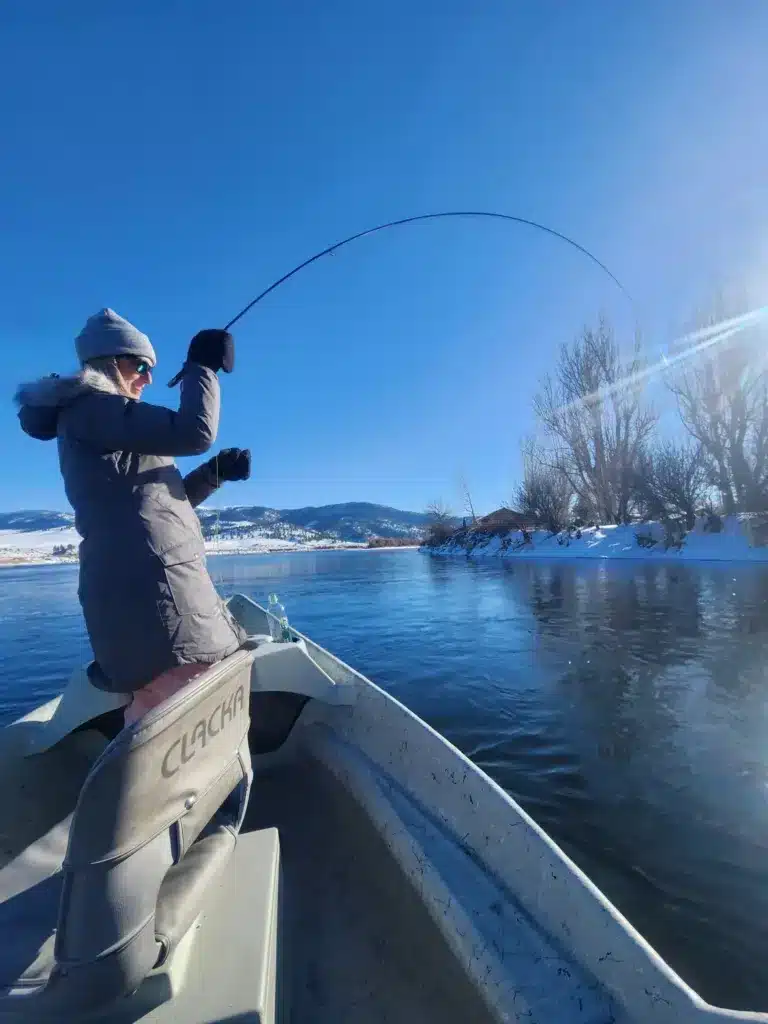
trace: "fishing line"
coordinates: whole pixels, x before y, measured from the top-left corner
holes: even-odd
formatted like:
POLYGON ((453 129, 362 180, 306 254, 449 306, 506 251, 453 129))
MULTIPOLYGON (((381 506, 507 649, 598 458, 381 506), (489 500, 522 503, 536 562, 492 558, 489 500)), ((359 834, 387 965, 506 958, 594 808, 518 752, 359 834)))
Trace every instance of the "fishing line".
MULTIPOLYGON (((218 491, 220 486, 219 471, 219 457, 217 454, 214 459, 215 471, 215 493, 217 493, 217 503, 214 527, 214 551, 219 557, 219 562, 221 563, 219 544, 220 538, 220 509, 218 503, 218 491)), ((219 569, 220 576, 223 576, 223 568, 220 564, 219 569)))
MULTIPOLYGON (((417 215, 391 221, 356 233, 327 247, 305 260, 275 281, 253 299, 225 325, 225 330, 229 330, 257 304, 277 288, 298 273, 320 259, 361 238, 389 229, 414 223, 446 218, 487 218, 501 220, 527 226, 541 231, 575 248, 601 269, 615 283, 634 309, 634 303, 630 293, 606 265, 585 247, 563 233, 535 221, 514 215, 491 211, 449 211, 417 215)), ((169 382, 168 387, 174 387, 182 377, 183 369, 169 382)))

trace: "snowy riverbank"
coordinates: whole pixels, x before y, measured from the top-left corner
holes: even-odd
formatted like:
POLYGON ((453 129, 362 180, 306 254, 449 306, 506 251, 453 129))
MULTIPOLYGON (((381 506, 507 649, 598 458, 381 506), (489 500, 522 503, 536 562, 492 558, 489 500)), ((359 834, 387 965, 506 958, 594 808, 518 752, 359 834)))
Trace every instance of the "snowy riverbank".
POLYGON ((520 558, 551 559, 617 559, 768 562, 768 550, 765 526, 766 517, 733 515, 721 518, 719 532, 713 532, 711 520, 705 517, 699 518, 692 530, 669 545, 664 525, 657 522, 632 524, 625 526, 604 526, 554 534, 544 530, 517 531, 495 534, 469 531, 463 532, 439 547, 422 549, 437 557, 465 557, 473 559, 497 559, 507 561, 520 558))
MULTIPOLYGON (((13 530, 0 531, 0 567, 18 567, 30 565, 64 564, 78 561, 77 549, 81 539, 73 527, 24 532, 13 530)), ((366 548, 365 544, 324 539, 320 540, 292 541, 257 536, 245 538, 224 538, 206 541, 206 554, 211 555, 267 554, 286 552, 357 549, 366 548)))
POLYGON ((63 564, 77 560, 77 547, 81 539, 73 527, 63 526, 57 528, 27 531, 14 529, 8 530, 0 530, 0 567, 17 567, 25 565, 52 564, 63 564))

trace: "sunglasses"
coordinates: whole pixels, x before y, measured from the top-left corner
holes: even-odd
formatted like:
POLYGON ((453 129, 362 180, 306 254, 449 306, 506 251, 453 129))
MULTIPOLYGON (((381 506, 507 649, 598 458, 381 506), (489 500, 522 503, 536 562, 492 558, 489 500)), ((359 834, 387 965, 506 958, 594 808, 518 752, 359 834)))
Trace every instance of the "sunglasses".
POLYGON ((129 356, 120 356, 119 358, 131 363, 136 373, 143 376, 147 375, 152 371, 152 366, 148 361, 135 356, 129 356))

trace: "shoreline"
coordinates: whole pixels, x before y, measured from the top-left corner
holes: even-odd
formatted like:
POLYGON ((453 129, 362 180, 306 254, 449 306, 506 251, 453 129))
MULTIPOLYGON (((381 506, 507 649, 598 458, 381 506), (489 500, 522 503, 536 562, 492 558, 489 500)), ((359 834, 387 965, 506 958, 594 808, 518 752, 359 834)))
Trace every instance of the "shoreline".
MULTIPOLYGON (((342 552, 361 551, 370 552, 387 551, 418 550, 421 545, 416 542, 412 545, 374 546, 350 544, 334 545, 303 546, 269 549, 241 550, 236 549, 220 550, 213 550, 206 548, 206 557, 258 556, 303 554, 321 551, 331 551, 342 552)), ((6 569, 51 566, 78 565, 80 559, 45 557, 4 556, 0 550, 0 571, 6 569)))
POLYGON ((686 562, 703 562, 768 564, 768 551, 758 518, 746 515, 723 516, 721 527, 716 533, 708 528, 707 521, 703 516, 689 532, 684 532, 671 543, 667 540, 665 525, 658 522, 586 527, 580 530, 552 533, 543 529, 529 531, 526 536, 519 530, 490 534, 468 532, 452 538, 435 548, 422 547, 423 552, 437 558, 462 558, 480 561, 491 560, 508 565, 517 560, 565 561, 570 560, 686 562))
POLYGON ((15 568, 41 566, 75 565, 79 563, 79 559, 72 559, 44 558, 34 559, 21 557, 17 558, 11 557, 5 558, 0 554, 0 570, 6 568, 15 568))

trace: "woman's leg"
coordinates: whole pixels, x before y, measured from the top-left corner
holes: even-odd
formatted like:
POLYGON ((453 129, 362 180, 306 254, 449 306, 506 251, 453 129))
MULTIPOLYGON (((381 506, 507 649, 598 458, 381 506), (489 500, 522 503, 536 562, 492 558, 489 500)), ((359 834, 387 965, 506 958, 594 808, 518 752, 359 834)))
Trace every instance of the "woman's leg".
POLYGON ((131 725, 153 708, 167 699, 184 686, 193 678, 210 668, 208 664, 195 663, 177 666, 163 673, 145 686, 134 692, 132 702, 125 708, 125 726, 131 725))

